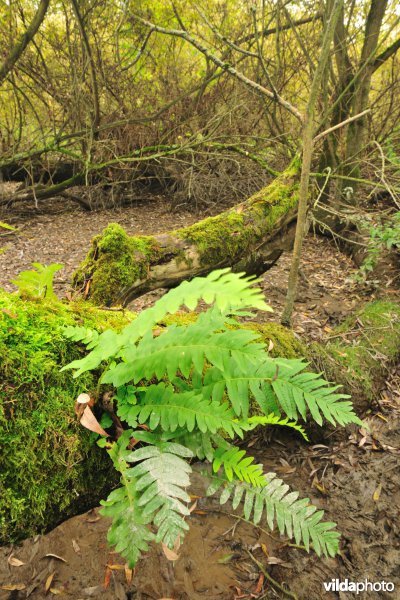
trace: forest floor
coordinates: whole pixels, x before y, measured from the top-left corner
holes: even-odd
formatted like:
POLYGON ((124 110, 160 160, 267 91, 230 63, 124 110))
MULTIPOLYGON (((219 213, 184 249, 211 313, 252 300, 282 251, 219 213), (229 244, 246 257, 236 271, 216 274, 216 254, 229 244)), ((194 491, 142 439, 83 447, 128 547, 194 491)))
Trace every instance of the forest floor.
MULTIPOLYGON (((400 475, 400 365, 389 368, 386 383, 367 416, 371 433, 356 429, 313 431, 308 445, 284 431, 274 431, 272 435, 255 432, 245 441, 258 460, 326 512, 327 519, 336 521, 342 534, 341 553, 336 559, 320 559, 270 532, 248 524, 204 496, 204 489, 197 476, 191 492, 198 497, 191 518, 191 528, 179 552, 180 558, 172 565, 158 548, 153 548, 132 573, 124 568, 123 560, 106 546, 107 521, 97 515, 97 509, 68 520, 47 534, 26 540, 20 545, 0 548, 0 600, 40 599, 57 595, 72 599, 101 598, 105 600, 235 600, 289 598, 308 600, 352 598, 354 594, 343 592, 326 592, 323 583, 335 579, 359 582, 393 582, 397 590, 392 593, 367 591, 356 596, 364 600, 400 598, 400 541, 399 537, 400 475), (263 571, 276 582, 271 582, 263 571)), ((55 288, 61 297, 65 294, 73 271, 87 251, 91 238, 110 222, 118 222, 131 233, 154 233, 189 224, 196 220, 195 214, 170 212, 164 200, 155 198, 150 202, 139 202, 128 208, 85 213, 72 204, 49 203, 45 213, 27 211, 23 214, 1 215, 1 219, 19 228, 18 234, 0 235, 0 285, 12 291, 10 280, 35 261, 47 264, 58 262, 66 266, 58 275, 55 288)), ((305 339, 323 341, 333 335, 332 329, 364 301, 385 295, 398 300, 400 295, 391 277, 385 276, 377 286, 368 288, 355 282, 356 269, 351 260, 327 239, 309 235, 305 245, 300 289, 294 317, 294 331, 305 339)), ((285 296, 291 254, 285 254, 262 278, 266 298, 276 312, 260 314, 257 320, 278 319, 285 296)), ((152 303, 161 291, 137 299, 130 307, 137 311, 152 303)))

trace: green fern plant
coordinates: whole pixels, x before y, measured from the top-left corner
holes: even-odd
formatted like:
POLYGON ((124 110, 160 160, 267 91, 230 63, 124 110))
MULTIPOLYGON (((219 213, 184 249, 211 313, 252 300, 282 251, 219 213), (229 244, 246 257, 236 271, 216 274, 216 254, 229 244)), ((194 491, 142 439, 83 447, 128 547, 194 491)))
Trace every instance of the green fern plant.
POLYGON ((31 264, 36 270, 28 270, 20 272, 16 280, 11 280, 18 288, 20 294, 33 298, 48 299, 53 299, 56 297, 53 290, 53 282, 55 273, 63 268, 63 265, 55 263, 48 266, 36 262, 31 264))
POLYGON ((82 328, 68 327, 64 334, 71 339, 85 343, 90 350, 86 356, 63 367, 75 370, 75 377, 89 370, 104 368, 100 382, 114 387, 117 416, 128 429, 115 441, 100 440, 100 445, 106 447, 115 467, 121 473, 121 487, 113 491, 103 503, 102 514, 113 518, 108 539, 133 567, 150 542, 161 542, 172 549, 188 528, 191 460, 195 457, 212 463, 210 494, 220 493, 221 504, 232 498, 233 507, 238 508, 242 499, 244 516, 258 524, 264 514, 271 529, 276 523, 280 532, 309 547, 311 542, 316 553, 333 556, 337 553, 339 536, 334 523, 322 521, 323 513, 311 505, 308 499, 298 500, 298 492, 289 492, 288 487, 272 473, 265 474, 262 467, 234 443, 249 430, 268 425, 291 427, 307 439, 304 429, 297 421, 311 418, 321 425, 324 420, 334 424, 362 423, 355 414, 348 397, 317 374, 306 371, 307 363, 297 360, 271 358, 257 333, 238 327, 237 317, 248 313, 249 309, 270 310, 253 279, 224 269, 185 283, 170 291, 120 332, 108 331, 101 334, 82 328), (181 325, 174 324, 153 333, 155 325, 183 306, 193 310, 201 298, 211 306, 193 322, 181 325))

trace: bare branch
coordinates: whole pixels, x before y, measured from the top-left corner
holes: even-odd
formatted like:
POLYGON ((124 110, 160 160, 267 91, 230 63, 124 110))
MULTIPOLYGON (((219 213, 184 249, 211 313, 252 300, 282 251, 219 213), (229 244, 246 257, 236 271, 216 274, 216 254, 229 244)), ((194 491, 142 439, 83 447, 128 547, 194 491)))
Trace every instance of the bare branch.
POLYGON ((371 112, 371 109, 369 108, 360 113, 349 118, 327 129, 316 136, 313 141, 314 144, 322 138, 336 130, 364 116, 370 112, 371 112))
POLYGON ((36 13, 31 23, 25 32, 18 41, 9 55, 0 66, 0 86, 7 76, 12 70, 30 42, 32 41, 45 17, 49 4, 50 0, 41 0, 36 13))
POLYGON ((133 18, 157 32, 162 34, 180 38, 188 42, 211 61, 224 71, 227 72, 251 89, 260 95, 267 97, 276 102, 294 116, 301 122, 303 121, 302 113, 294 106, 279 95, 276 95, 271 91, 250 79, 232 65, 222 60, 215 55, 198 40, 183 30, 168 29, 163 27, 158 26, 134 14, 133 18))

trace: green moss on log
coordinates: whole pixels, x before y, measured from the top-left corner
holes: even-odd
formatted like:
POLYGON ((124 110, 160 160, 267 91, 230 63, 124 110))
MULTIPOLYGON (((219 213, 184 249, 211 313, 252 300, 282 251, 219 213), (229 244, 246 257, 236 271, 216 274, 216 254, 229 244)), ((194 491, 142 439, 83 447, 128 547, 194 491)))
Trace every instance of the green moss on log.
POLYGON ((120 290, 134 281, 146 277, 146 265, 160 256, 160 249, 155 238, 148 236, 140 236, 130 237, 118 223, 110 223, 102 234, 98 235, 93 238, 91 247, 87 256, 75 273, 73 279, 73 286, 78 289, 85 287, 85 282, 91 280, 90 284, 93 291, 90 295, 93 302, 98 305, 109 305, 116 290, 120 290))
POLYGON ((109 305, 118 301, 124 290, 150 277, 153 268, 171 263, 174 274, 179 280, 179 272, 192 267, 195 261, 195 273, 214 269, 217 265, 233 266, 243 257, 248 256, 271 235, 279 233, 279 227, 285 223, 285 218, 294 219, 296 206, 298 201, 298 187, 297 178, 299 163, 297 159, 286 172, 246 201, 214 217, 210 217, 190 226, 159 235, 130 237, 119 224, 111 224, 99 235, 94 238, 87 256, 74 275, 73 287, 83 292, 97 305, 109 305), (89 281, 89 290, 86 286, 89 281))
POLYGON ((69 371, 60 373, 61 366, 81 356, 82 347, 63 338, 62 329, 65 325, 82 325, 99 330, 111 327, 120 329, 129 319, 120 313, 102 311, 87 304, 64 305, 58 302, 28 301, 0 290, 0 531, 0 543, 7 543, 39 532, 55 525, 63 519, 93 505, 104 496, 113 484, 113 470, 103 452, 91 443, 89 433, 80 426, 74 413, 75 398, 84 390, 96 391, 96 376, 90 373, 76 381, 69 371))

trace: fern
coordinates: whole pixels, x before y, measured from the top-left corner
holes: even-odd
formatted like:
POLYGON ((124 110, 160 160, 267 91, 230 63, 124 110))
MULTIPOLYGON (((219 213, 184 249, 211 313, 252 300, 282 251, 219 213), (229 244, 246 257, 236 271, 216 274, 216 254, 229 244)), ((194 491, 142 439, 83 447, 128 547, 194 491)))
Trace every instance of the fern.
POLYGON ((272 474, 265 475, 255 459, 230 442, 256 427, 271 425, 289 427, 307 439, 306 433, 297 420, 311 418, 321 425, 324 419, 334 424, 360 423, 347 396, 317 374, 306 371, 307 364, 303 361, 271 358, 255 332, 238 327, 236 317, 251 308, 267 309, 261 291, 253 287, 254 280, 224 269, 186 283, 169 292, 152 307, 144 311, 120 333, 109 330, 101 334, 86 328, 66 328, 65 336, 87 345, 88 355, 64 367, 75 369, 74 377, 105 362, 101 383, 114 386, 117 415, 128 428, 115 443, 99 442, 107 447, 116 468, 121 474, 121 487, 113 492, 103 504, 102 513, 113 518, 108 539, 131 565, 135 564, 150 542, 162 542, 172 549, 178 538, 182 539, 188 528, 189 508, 190 461, 192 457, 209 460, 216 475, 211 490, 221 490, 222 503, 232 497, 235 508, 244 499, 244 517, 258 523, 265 511, 270 528, 276 522, 279 530, 309 548, 310 540, 318 554, 332 555, 337 551, 339 534, 333 529, 335 524, 322 522, 323 513, 302 499, 272 474), (212 305, 191 324, 167 326, 156 337, 152 330, 157 323, 183 306, 193 310, 201 299, 212 305), (130 450, 132 438, 140 445, 130 450))
POLYGON ((224 505, 231 497, 233 510, 237 508, 244 498, 243 511, 246 520, 251 520, 258 525, 265 511, 268 525, 272 531, 275 521, 281 535, 285 534, 290 538, 294 538, 297 545, 302 542, 308 551, 311 541, 317 555, 335 556, 338 551, 338 544, 340 535, 335 529, 336 523, 322 521, 324 513, 311 504, 308 498, 298 500, 299 492, 289 492, 289 486, 276 477, 276 473, 269 473, 264 476, 264 481, 262 487, 255 487, 246 482, 229 481, 216 477, 207 490, 207 495, 213 495, 223 487, 220 497, 220 503, 224 505))
POLYGON ((45 298, 50 299, 55 297, 53 289, 53 281, 55 273, 63 268, 63 265, 59 264, 52 264, 48 266, 43 265, 40 263, 32 263, 36 270, 29 270, 20 272, 17 279, 11 281, 18 287, 20 292, 35 298, 45 298))

